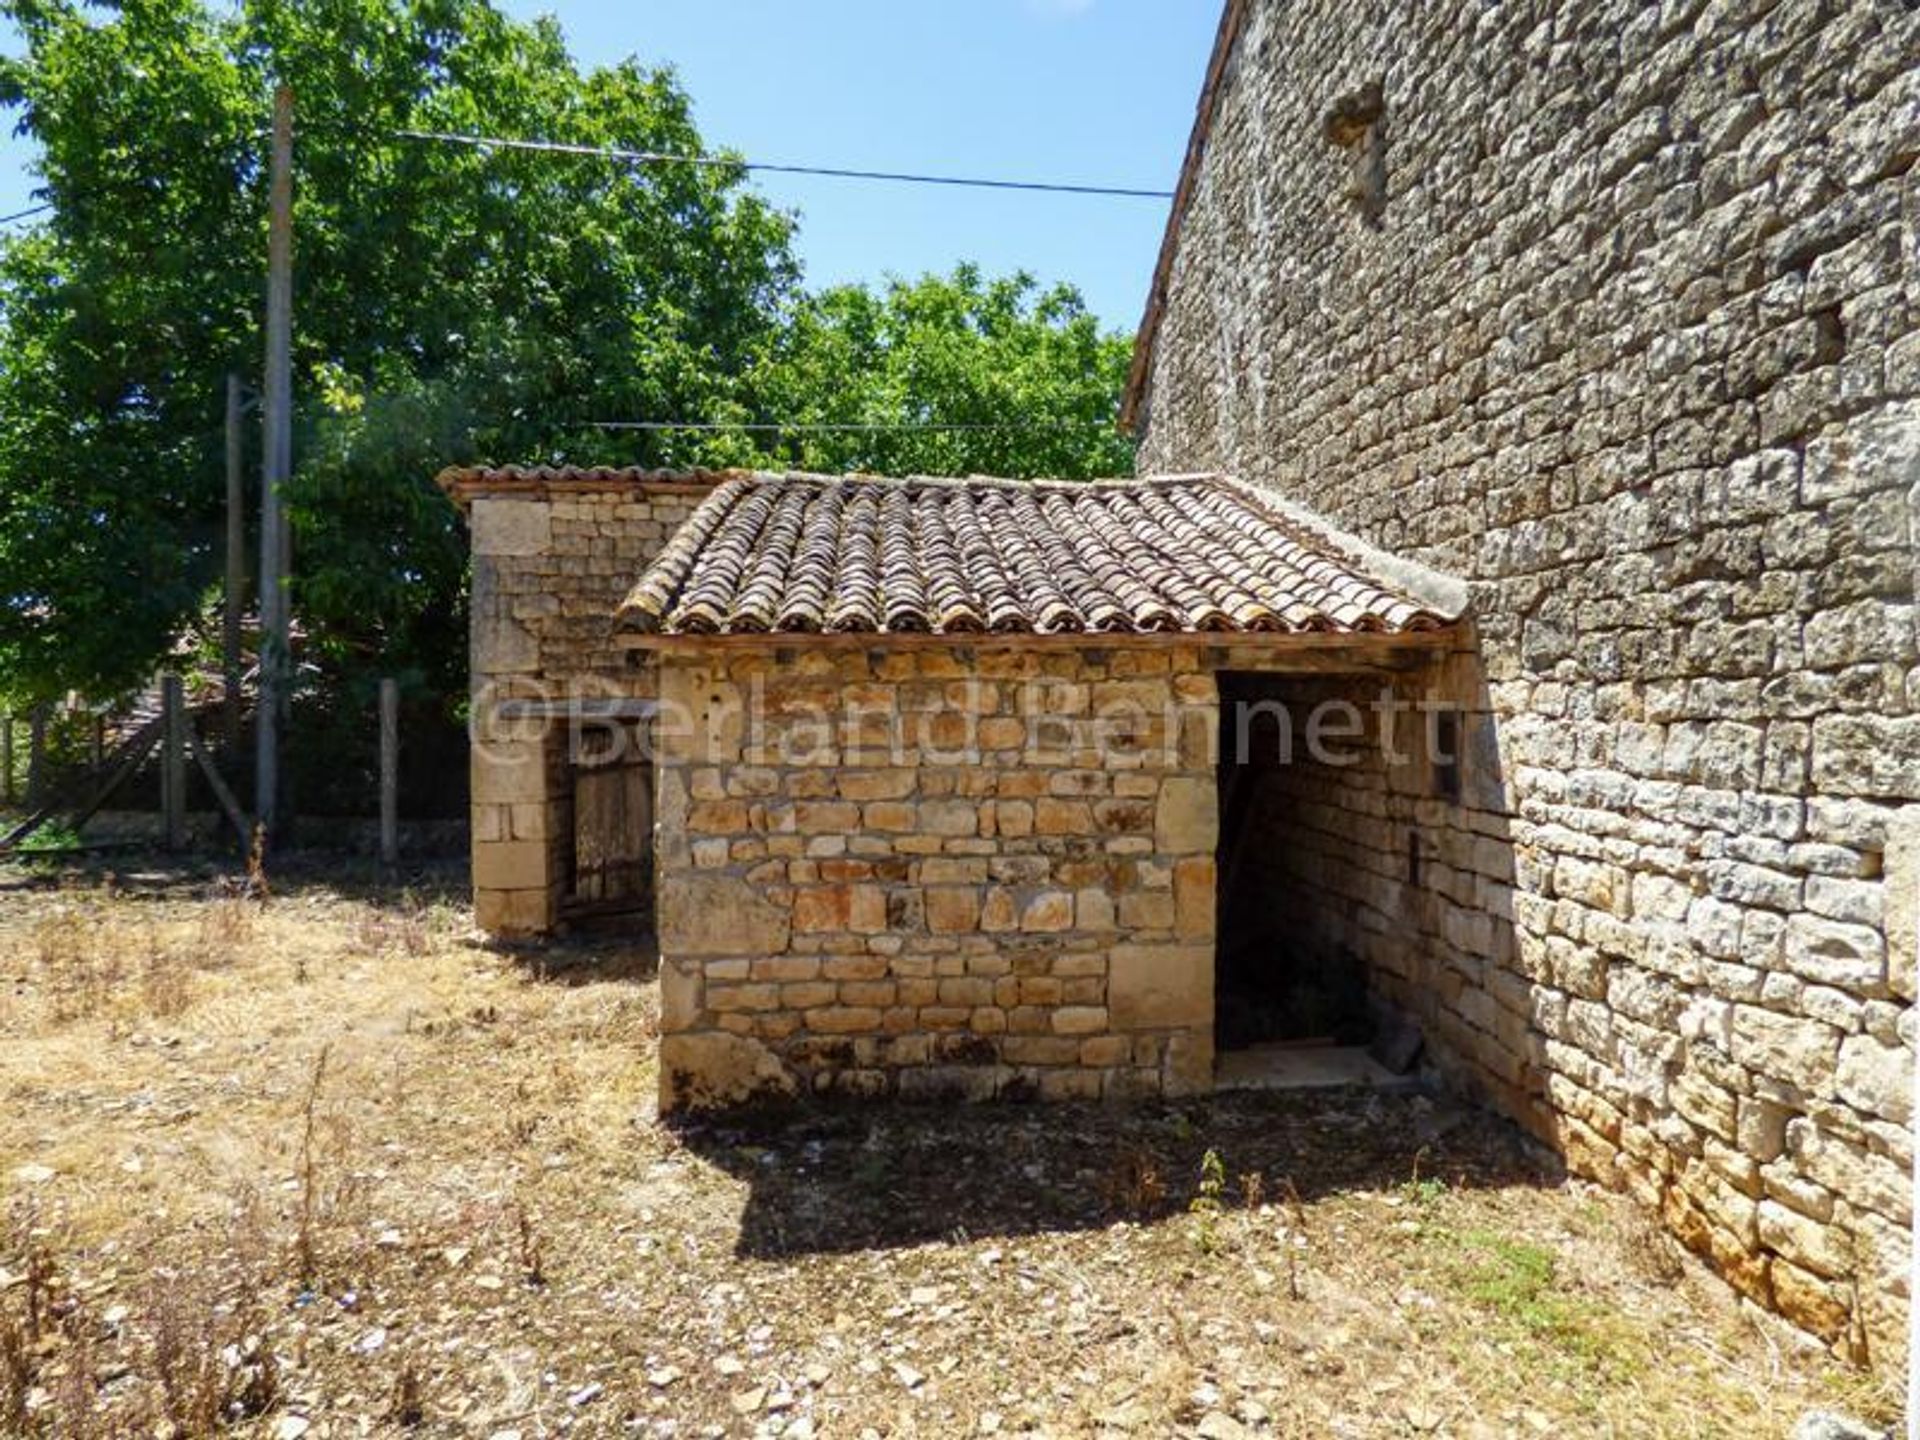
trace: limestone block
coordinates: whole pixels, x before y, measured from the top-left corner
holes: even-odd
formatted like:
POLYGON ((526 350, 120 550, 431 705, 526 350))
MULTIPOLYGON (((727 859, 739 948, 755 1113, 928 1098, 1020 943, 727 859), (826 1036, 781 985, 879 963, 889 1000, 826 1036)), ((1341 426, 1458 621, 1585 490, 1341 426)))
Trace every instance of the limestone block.
POLYGON ((541 660, 540 645, 533 632, 510 616, 505 614, 483 615, 475 613, 470 628, 470 667, 476 677, 531 673, 539 670, 541 660))
POLYGON ((1782 1259, 1775 1259, 1769 1267, 1773 1302, 1778 1312, 1792 1323, 1826 1341, 1834 1341, 1845 1331, 1849 1312, 1842 1288, 1782 1259))
POLYGON ((1886 837, 1883 906, 1889 991, 1897 998, 1910 1002, 1916 1000, 1916 955, 1920 953, 1920 804, 1900 809, 1888 825, 1886 837))
POLYGON ((1742 1004, 1733 1009, 1732 1058, 1745 1067, 1784 1080, 1810 1095, 1824 1093, 1831 1083, 1839 1048, 1840 1032, 1823 1023, 1742 1004))
POLYGON ((1912 1118, 1913 1085, 1912 1052, 1902 1044, 1886 1044, 1871 1035, 1853 1035, 1842 1042, 1835 1082, 1836 1093, 1848 1104, 1871 1116, 1905 1126, 1912 1118))
POLYGON ((1064 1006, 1053 1010, 1051 1018, 1051 1028, 1054 1034, 1062 1036, 1081 1036, 1098 1034, 1108 1030, 1109 1014, 1107 1008, 1096 1006, 1064 1006))
POLYGON ((1064 891, 1042 891, 1027 902, 1021 913, 1020 929, 1030 932, 1057 932, 1073 928, 1073 895, 1064 891))
POLYGON ((975 930, 980 918, 980 903, 978 891, 970 886, 935 886, 926 890, 924 896, 924 910, 928 929, 937 933, 959 933, 975 930))
POLYGON ((658 930, 663 957, 773 954, 785 951, 789 943, 790 925, 788 908, 767 901, 757 888, 734 876, 703 874, 668 874, 661 879, 658 901, 658 930))
POLYGON ((1166 1095, 1174 1096, 1203 1093, 1212 1089, 1215 1057, 1212 1030, 1208 1027, 1185 1030, 1169 1038, 1166 1052, 1163 1090, 1166 1095))
POLYGON ((1856 1206, 1903 1226, 1910 1224, 1913 1198, 1908 1167, 1820 1127, 1805 1116, 1789 1121, 1786 1128, 1787 1151, 1804 1176, 1856 1206))
POLYGON ((514 890, 543 889, 548 883, 548 848, 543 841, 481 841, 472 846, 472 871, 475 888, 483 890, 514 890))
POLYGON ((758 1041, 731 1034, 706 1032, 666 1034, 660 1040, 660 1106, 662 1113, 710 1109, 792 1097, 797 1091, 795 1078, 772 1051, 758 1041))
POLYGON ((498 890, 477 888, 474 895, 475 924, 489 934, 507 938, 543 935, 552 929, 554 918, 551 892, 543 884, 541 888, 529 890, 498 890))
POLYGON ((689 1030, 695 1026, 702 1008, 704 995, 704 978, 702 967, 696 962, 668 960, 660 966, 661 1008, 660 1028, 664 1035, 689 1030))
POLYGON ((1213 778, 1170 777, 1163 783, 1155 819, 1155 846, 1161 853, 1173 855, 1212 853, 1217 844, 1219 824, 1217 786, 1213 778))
POLYGON ((1212 948, 1199 945, 1118 945, 1109 952, 1108 1001, 1114 1028, 1121 1031, 1212 1028, 1214 1017, 1214 969, 1212 948))
POLYGON ((1789 970, 1806 979, 1855 991, 1877 991, 1884 983, 1886 975, 1885 945, 1881 933, 1871 928, 1804 913, 1788 916, 1782 959, 1789 970))
POLYGON ((546 553, 552 546, 552 517, 549 503, 541 500, 508 498, 477 498, 472 503, 469 513, 472 552, 476 555, 499 556, 532 556, 546 553))

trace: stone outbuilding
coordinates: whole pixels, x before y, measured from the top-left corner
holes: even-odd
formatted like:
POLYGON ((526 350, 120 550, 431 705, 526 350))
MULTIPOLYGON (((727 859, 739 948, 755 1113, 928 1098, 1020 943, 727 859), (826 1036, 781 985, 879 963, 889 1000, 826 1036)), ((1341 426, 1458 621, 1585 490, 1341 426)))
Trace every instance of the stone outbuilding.
POLYGON ((1284 787, 1354 787, 1387 825, 1427 809, 1413 865, 1480 841, 1448 830, 1449 767, 1431 760, 1441 718, 1456 735, 1473 699, 1454 681, 1470 643, 1458 585, 1359 545, 1303 511, 1216 476, 1063 482, 501 471, 445 476, 472 516, 475 566, 475 886, 481 924, 514 935, 652 900, 662 955, 662 1105, 704 1106, 793 1093, 983 1098, 1176 1094, 1212 1086, 1217 1033, 1236 1043, 1375 1024, 1386 1009, 1425 1011, 1416 932, 1394 925, 1362 953, 1346 944, 1354 896, 1316 892, 1311 853, 1285 844, 1288 820, 1308 831, 1319 799, 1284 787), (1290 972, 1269 975, 1256 951, 1289 936, 1290 972), (1291 1027, 1279 1011, 1305 993, 1322 1007, 1291 1027), (1302 734, 1282 733, 1288 701, 1314 709, 1302 734), (1275 1024, 1245 1028, 1249 997, 1276 1013, 1275 1024), (1398 747, 1378 744, 1382 715, 1402 721, 1398 747), (615 894, 617 875, 652 877, 615 894))

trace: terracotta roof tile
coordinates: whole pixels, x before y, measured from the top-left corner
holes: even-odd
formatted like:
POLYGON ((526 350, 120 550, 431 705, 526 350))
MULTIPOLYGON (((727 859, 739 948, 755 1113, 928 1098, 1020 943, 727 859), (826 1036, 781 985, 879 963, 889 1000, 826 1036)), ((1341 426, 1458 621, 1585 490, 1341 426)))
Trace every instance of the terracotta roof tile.
POLYGON ((1436 629, 1457 618, 1459 608, 1427 602, 1369 569, 1365 548, 1236 482, 1216 476, 1093 482, 852 478, 797 474, 738 474, 723 478, 635 585, 618 615, 622 629, 685 636, 790 633, 1054 634, 1400 632, 1436 629))

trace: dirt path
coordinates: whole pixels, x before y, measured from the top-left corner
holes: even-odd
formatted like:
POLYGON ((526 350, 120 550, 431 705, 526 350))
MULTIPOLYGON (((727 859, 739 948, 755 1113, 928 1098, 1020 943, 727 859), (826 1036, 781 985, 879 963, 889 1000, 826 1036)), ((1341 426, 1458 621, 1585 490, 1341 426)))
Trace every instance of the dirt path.
POLYGON ((664 1129, 653 1116, 655 996, 648 950, 614 943, 512 957, 475 945, 446 876, 407 896, 358 890, 337 874, 282 879, 267 906, 224 897, 209 877, 0 874, 0 1435, 238 1434, 279 1436, 832 1435, 1741 1436, 1783 1435, 1814 1404, 1888 1415, 1889 1397, 1744 1312, 1619 1199, 1562 1179, 1500 1123, 1421 1098, 1335 1093, 1171 1105, 820 1112, 761 1127, 664 1129))

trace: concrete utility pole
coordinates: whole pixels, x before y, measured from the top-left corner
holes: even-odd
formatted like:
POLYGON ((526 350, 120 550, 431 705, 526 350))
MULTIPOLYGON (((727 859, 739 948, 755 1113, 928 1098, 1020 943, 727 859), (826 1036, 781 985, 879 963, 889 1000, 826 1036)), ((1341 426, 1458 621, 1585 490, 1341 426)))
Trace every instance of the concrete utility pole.
POLYGON ((237 742, 242 724, 241 660, 245 573, 245 527, 243 419, 245 407, 243 382, 238 374, 228 374, 226 382, 225 443, 226 493, 225 576, 222 641, 223 675, 225 687, 224 724, 228 744, 237 742))
POLYGON ((264 438, 259 595, 263 631, 256 724, 256 813, 270 840, 278 835, 283 819, 279 811, 279 745, 290 679, 289 606, 285 586, 289 547, 281 490, 291 475, 292 148, 293 94, 284 83, 275 94, 270 180, 269 276, 266 333, 266 381, 263 394, 264 438))

